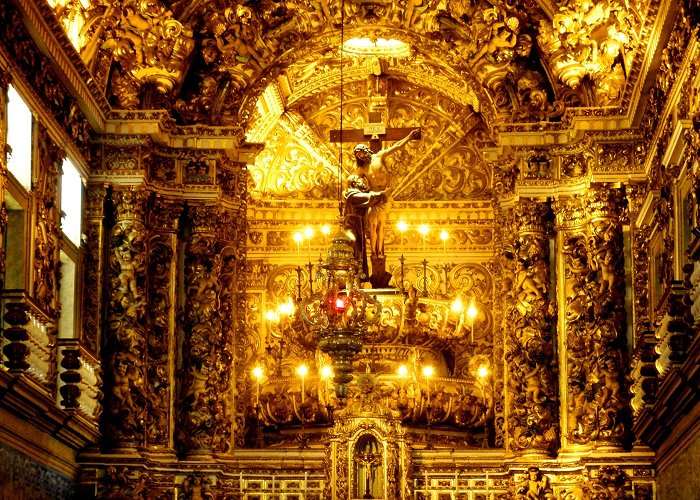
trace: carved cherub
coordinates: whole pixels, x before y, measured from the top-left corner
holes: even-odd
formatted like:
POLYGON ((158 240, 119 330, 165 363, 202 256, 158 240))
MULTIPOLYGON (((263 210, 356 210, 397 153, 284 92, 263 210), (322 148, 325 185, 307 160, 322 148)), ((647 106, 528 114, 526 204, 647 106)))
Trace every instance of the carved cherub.
POLYGON ((114 384, 112 393, 119 406, 128 410, 133 410, 135 407, 132 396, 132 389, 140 385, 142 381, 140 377, 135 372, 131 370, 129 364, 125 358, 118 358, 115 362, 113 374, 114 384))
POLYGON ((138 259, 134 259, 130 249, 125 245, 121 245, 114 250, 115 257, 120 267, 120 272, 118 276, 121 288, 123 293, 131 293, 134 299, 140 297, 137 287, 136 276, 136 270, 138 263, 138 259))

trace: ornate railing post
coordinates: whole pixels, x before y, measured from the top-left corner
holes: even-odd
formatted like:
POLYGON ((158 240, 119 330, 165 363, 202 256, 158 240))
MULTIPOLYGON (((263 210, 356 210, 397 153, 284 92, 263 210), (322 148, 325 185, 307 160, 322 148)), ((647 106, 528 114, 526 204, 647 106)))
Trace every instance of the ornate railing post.
POLYGON ((81 365, 80 358, 80 350, 76 347, 66 347, 61 350, 61 358, 60 366, 65 370, 58 376, 63 383, 59 388, 59 393, 62 399, 59 402, 66 410, 73 411, 79 407, 79 399, 81 394, 81 390, 79 384, 82 378, 80 372, 81 365))
POLYGON ((27 370, 30 366, 27 360, 30 353, 29 347, 26 343, 31 338, 26 328, 30 320, 28 304, 20 302, 10 302, 5 305, 6 311, 4 315, 4 321, 11 326, 3 329, 4 337, 8 343, 3 347, 3 352, 6 357, 5 364, 9 371, 14 372, 27 370))
POLYGON ((507 445, 511 452, 524 455, 541 454, 554 454, 558 445, 557 378, 555 374, 556 361, 552 329, 554 306, 550 299, 549 244, 551 233, 551 213, 548 204, 531 201, 522 201, 515 206, 511 220, 513 239, 506 247, 506 254, 511 259, 512 277, 512 287, 506 298, 504 320, 506 380, 505 391, 507 445))

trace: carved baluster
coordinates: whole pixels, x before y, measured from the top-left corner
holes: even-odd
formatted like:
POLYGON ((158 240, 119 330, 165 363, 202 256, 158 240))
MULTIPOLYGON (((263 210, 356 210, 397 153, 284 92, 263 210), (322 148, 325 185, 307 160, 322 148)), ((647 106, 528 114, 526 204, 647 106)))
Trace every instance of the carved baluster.
POLYGON ((177 235, 178 223, 183 207, 181 203, 156 198, 154 206, 150 212, 149 222, 151 233, 148 272, 148 313, 150 318, 146 357, 146 377, 145 390, 147 395, 148 415, 146 432, 148 443, 171 450, 173 446, 173 433, 170 427, 170 411, 174 388, 172 382, 175 378, 169 359, 175 356, 175 310, 174 306, 177 280, 177 235))
POLYGON ((6 310, 4 316, 4 321, 11 326, 3 329, 5 339, 8 343, 3 348, 3 352, 6 357, 5 366, 12 372, 22 371, 27 370, 30 366, 27 360, 30 350, 26 343, 31 338, 26 328, 30 321, 29 308, 27 304, 19 302, 10 302, 5 305, 6 310))
POLYGON ((148 399, 144 389, 147 319, 145 295, 145 273, 147 258, 147 235, 144 220, 146 193, 134 188, 120 188, 113 191, 112 198, 115 210, 116 221, 110 232, 109 251, 109 302, 107 314, 107 338, 104 344, 106 356, 107 410, 105 417, 106 436, 116 445, 132 446, 145 440, 145 424, 148 399))
POLYGON ((554 344, 552 338, 552 326, 553 306, 550 301, 549 252, 549 240, 551 232, 551 217, 549 207, 543 203, 524 201, 515 207, 512 221, 514 238, 507 253, 512 260, 512 288, 507 294, 504 316, 504 332, 507 348, 505 356, 507 370, 506 415, 507 443, 511 451, 531 454, 535 452, 553 453, 558 445, 558 430, 554 344))
POLYGON ((59 390, 62 399, 60 403, 66 410, 75 411, 79 406, 79 399, 81 394, 81 390, 79 384, 82 378, 79 371, 81 367, 80 354, 80 350, 75 347, 68 347, 61 350, 62 358, 60 365, 66 370, 60 374, 60 378, 64 383, 59 390))

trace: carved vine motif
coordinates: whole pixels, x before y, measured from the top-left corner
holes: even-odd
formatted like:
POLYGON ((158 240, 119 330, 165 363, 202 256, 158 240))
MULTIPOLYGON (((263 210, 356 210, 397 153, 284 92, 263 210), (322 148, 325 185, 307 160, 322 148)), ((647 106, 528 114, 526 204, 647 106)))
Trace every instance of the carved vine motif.
POLYGON ((109 235, 109 288, 108 335, 105 345, 105 351, 109 355, 108 363, 110 375, 108 384, 106 429, 113 442, 143 442, 145 430, 144 425, 147 415, 149 399, 145 389, 146 368, 144 362, 147 348, 146 335, 147 329, 145 291, 147 252, 147 233, 144 223, 145 193, 133 190, 118 190, 112 195, 117 221, 109 235))
POLYGON ((509 284, 504 315, 504 327, 506 338, 506 360, 509 373, 506 400, 507 429, 510 436, 509 445, 513 450, 537 449, 553 452, 558 440, 558 427, 554 349, 552 334, 554 307, 549 298, 550 289, 549 266, 549 236, 551 229, 547 224, 550 209, 545 205, 532 202, 523 202, 515 208, 513 230, 514 240, 504 254, 511 259, 509 284))
POLYGON ((624 332, 625 319, 623 306, 624 292, 624 268, 622 244, 622 230, 619 217, 621 200, 619 191, 602 188, 593 188, 585 200, 588 224, 584 229, 566 232, 562 249, 565 261, 565 278, 568 388, 568 437, 573 442, 607 441, 619 444, 628 438, 629 428, 628 392, 624 384, 624 367, 626 363, 624 332))
POLYGON ((36 198, 36 224, 34 232, 34 269, 33 282, 35 299, 42 309, 53 318, 57 319, 60 307, 58 292, 60 280, 59 244, 60 240, 60 210, 58 196, 59 175, 58 168, 63 153, 57 145, 50 138, 45 128, 41 127, 39 132, 40 164, 36 182, 33 188, 36 198))
POLYGON ((172 313, 171 295, 174 284, 171 279, 171 271, 174 252, 171 238, 160 236, 151 238, 148 267, 149 287, 148 293, 149 315, 149 326, 147 340, 146 382, 145 388, 149 404, 148 418, 145 423, 149 443, 167 445, 169 440, 170 405, 172 392, 168 359, 171 354, 169 347, 171 336, 170 318, 172 313))
POLYGON ((185 313, 183 319, 184 340, 182 348, 183 372, 181 376, 179 424, 177 438, 180 451, 187 453, 201 451, 227 452, 231 447, 232 408, 230 403, 231 379, 233 326, 231 326, 233 281, 236 274, 234 252, 220 243, 210 230, 215 227, 218 219, 218 208, 210 206, 195 206, 190 209, 193 233, 187 242, 185 253, 185 313))

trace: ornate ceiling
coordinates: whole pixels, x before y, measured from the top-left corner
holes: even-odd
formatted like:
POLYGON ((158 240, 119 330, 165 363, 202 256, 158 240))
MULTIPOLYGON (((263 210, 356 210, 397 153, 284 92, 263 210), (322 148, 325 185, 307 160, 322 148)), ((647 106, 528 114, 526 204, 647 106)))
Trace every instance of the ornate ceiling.
MULTIPOLYGON (((246 2, 133 0, 81 2, 49 0, 69 36, 114 109, 167 109, 178 124, 243 127, 249 141, 267 145, 251 169, 254 199, 335 199, 339 146, 329 141, 330 130, 339 129, 342 92, 343 128, 361 128, 373 111, 389 127, 422 127, 423 139, 395 156, 391 165, 397 200, 478 200, 492 197, 493 167, 484 160, 483 149, 500 147, 500 134, 521 130, 571 130, 574 116, 595 107, 597 117, 626 115, 642 71, 642 57, 650 48, 658 3, 627 0, 578 1, 416 0, 389 3, 373 0, 308 2, 263 0, 246 2), (408 46, 409 56, 355 55, 341 49, 341 41, 357 37, 402 41, 408 46)), ((351 145, 345 145, 345 169, 349 171, 351 145)))

